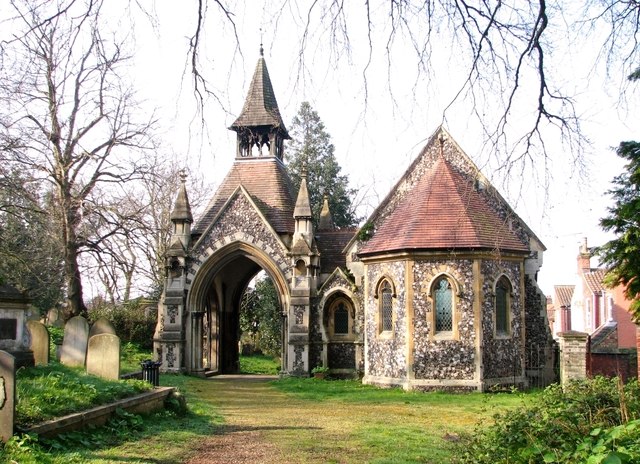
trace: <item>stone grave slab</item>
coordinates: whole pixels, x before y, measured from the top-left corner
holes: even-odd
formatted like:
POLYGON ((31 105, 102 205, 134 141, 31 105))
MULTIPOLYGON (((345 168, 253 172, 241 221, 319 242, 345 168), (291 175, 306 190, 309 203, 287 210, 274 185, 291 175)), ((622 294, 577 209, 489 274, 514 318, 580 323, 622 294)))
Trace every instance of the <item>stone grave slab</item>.
POLYGON ((50 335, 45 325, 39 321, 29 320, 26 324, 31 334, 31 343, 30 348, 34 356, 35 365, 45 365, 49 364, 50 358, 50 335))
POLYGON ((120 339, 116 335, 104 333, 92 336, 89 340, 88 346, 86 367, 87 373, 107 379, 118 380, 120 376, 120 339))
POLYGON ((89 338, 95 335, 104 334, 109 334, 116 335, 115 329, 111 322, 107 318, 101 317, 94 322, 90 329, 89 334, 89 338))
POLYGON ((61 350, 60 362, 68 366, 85 366, 89 329, 88 321, 81 316, 72 317, 65 325, 63 342, 61 350))

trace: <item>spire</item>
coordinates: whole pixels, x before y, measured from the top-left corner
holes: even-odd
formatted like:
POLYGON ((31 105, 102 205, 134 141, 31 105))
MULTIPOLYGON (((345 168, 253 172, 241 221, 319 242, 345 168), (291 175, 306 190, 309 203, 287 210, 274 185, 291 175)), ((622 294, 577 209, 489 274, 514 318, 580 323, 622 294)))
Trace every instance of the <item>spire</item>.
POLYGON ((307 185, 307 176, 306 165, 302 171, 301 181, 299 190, 295 206, 294 213, 294 218, 311 218, 312 216, 307 185))
POLYGON ((263 54, 264 50, 261 43, 260 54, 241 114, 229 128, 238 133, 238 148, 237 157, 274 156, 282 160, 283 140, 290 139, 280 113, 263 54))
POLYGON ((186 189, 186 181, 187 175, 184 169, 180 171, 181 185, 174 205, 174 207, 171 213, 170 218, 172 222, 185 222, 192 223, 193 219, 186 189))
POLYGON ((321 212, 318 226, 318 230, 333 230, 335 227, 329 207, 328 196, 325 193, 323 200, 323 206, 321 212))

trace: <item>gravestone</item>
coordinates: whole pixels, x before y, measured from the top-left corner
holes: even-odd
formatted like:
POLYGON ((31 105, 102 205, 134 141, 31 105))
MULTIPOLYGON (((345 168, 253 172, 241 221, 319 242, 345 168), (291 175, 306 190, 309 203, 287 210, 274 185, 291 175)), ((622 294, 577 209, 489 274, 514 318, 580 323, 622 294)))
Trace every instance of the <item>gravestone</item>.
POLYGON ((29 320, 26 324, 31 336, 31 341, 30 348, 34 356, 35 365, 49 365, 50 349, 50 335, 45 325, 39 321, 29 320))
POLYGON ((64 337, 60 357, 60 362, 65 365, 70 366, 85 366, 89 329, 88 322, 81 316, 76 316, 69 319, 65 325, 64 332, 64 337))
POLYGON ((30 342, 30 335, 26 327, 26 322, 31 313, 30 302, 29 298, 14 287, 7 285, 0 285, 0 349, 13 355, 16 363, 16 367, 27 366, 31 366, 34 364, 33 355, 29 348, 30 342))
POLYGON ((89 339, 95 335, 104 334, 109 334, 116 335, 115 329, 109 320, 103 317, 102 317, 95 321, 91 328, 89 332, 89 339))
POLYGON ((88 346, 86 368, 88 374, 99 376, 106 379, 118 380, 120 376, 120 338, 113 334, 104 333, 92 336, 89 340, 88 346))
POLYGON ((15 410, 15 358, 10 354, 4 351, 0 351, 0 441, 5 442, 12 438, 13 433, 15 410))
POLYGON ((62 311, 58 308, 51 308, 47 313, 46 320, 46 324, 55 327, 64 327, 64 324, 62 315, 62 311))

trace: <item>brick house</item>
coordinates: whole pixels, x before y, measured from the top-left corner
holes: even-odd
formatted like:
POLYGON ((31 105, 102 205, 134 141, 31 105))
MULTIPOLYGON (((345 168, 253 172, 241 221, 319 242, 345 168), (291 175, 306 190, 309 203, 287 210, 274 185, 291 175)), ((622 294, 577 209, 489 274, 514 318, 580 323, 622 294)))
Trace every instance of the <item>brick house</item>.
POLYGON ((274 281, 282 310, 282 373, 307 376, 314 366, 327 365, 335 375, 361 375, 365 383, 414 389, 484 390, 495 385, 522 385, 548 374, 551 338, 545 309, 546 299, 536 283, 544 246, 442 126, 436 130, 399 181, 360 229, 335 229, 326 200, 318 225, 312 219, 306 177, 294 193, 283 163, 284 142, 289 136, 281 117, 264 59, 260 57, 241 113, 230 128, 238 134, 234 164, 194 226, 184 183, 180 191, 171 218, 175 228, 167 257, 168 275, 161 301, 154 343, 155 356, 164 371, 185 371, 197 374, 232 373, 238 370, 239 302, 248 283, 261 269, 274 281), (529 356, 534 350, 544 356, 529 356))
POLYGON ((630 303, 625 297, 621 286, 611 289, 604 286, 603 281, 607 269, 590 267, 592 254, 585 237, 578 251, 575 285, 555 286, 554 315, 555 322, 552 331, 555 338, 558 333, 570 330, 588 333, 590 337, 591 367, 592 374, 615 375, 620 372, 625 378, 630 375, 634 376, 636 344, 636 327, 629 312, 630 303))

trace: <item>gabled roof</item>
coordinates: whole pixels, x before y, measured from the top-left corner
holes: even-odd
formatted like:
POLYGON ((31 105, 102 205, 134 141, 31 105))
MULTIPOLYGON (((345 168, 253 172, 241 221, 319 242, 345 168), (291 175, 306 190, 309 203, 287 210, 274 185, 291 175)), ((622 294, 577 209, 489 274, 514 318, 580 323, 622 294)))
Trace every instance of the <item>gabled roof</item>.
POLYGON ((293 188, 284 166, 279 159, 270 157, 263 158, 237 159, 206 208, 205 212, 191 232, 198 235, 203 233, 228 199, 241 184, 277 233, 294 233, 294 223, 293 214, 294 210, 293 193, 293 188))
POLYGON ((357 229, 321 230, 316 232, 316 242, 320 253, 321 273, 331 273, 338 267, 344 267, 346 263, 345 256, 343 250, 346 245, 357 232, 357 229))
POLYGON ((606 271, 604 268, 597 268, 583 273, 584 279, 590 291, 593 293, 603 292, 604 288, 603 282, 606 271))
POLYGON ((571 307, 571 302, 574 291, 575 285, 555 285, 554 288, 555 292, 554 305, 557 309, 563 306, 567 307, 571 307))
POLYGON ((430 167, 417 179, 411 190, 377 228, 373 236, 360 251, 361 255, 404 250, 481 249, 529 253, 529 247, 511 228, 509 219, 504 219, 490 204, 484 188, 478 188, 477 182, 464 176, 456 170, 449 160, 441 154, 430 167))
POLYGON ((245 127, 270 126, 277 128, 282 132, 285 139, 289 138, 286 128, 281 117, 275 95, 264 58, 261 56, 258 61, 243 108, 241 113, 229 129, 238 130, 245 127))

